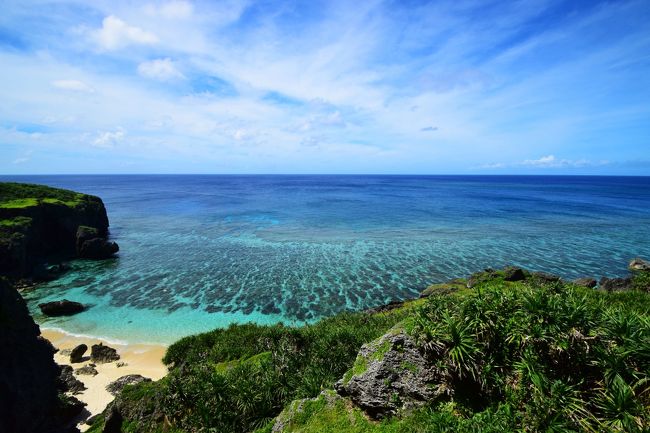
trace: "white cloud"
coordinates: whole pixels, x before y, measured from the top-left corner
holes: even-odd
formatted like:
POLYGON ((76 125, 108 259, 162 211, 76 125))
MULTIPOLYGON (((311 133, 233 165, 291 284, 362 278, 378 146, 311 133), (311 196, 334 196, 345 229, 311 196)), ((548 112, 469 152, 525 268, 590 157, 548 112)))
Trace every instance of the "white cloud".
POLYGON ((129 25, 122 20, 112 15, 108 15, 103 21, 101 29, 96 30, 92 33, 92 37, 97 44, 102 48, 106 50, 116 50, 132 44, 153 44, 158 42, 158 37, 154 34, 137 27, 129 25))
POLYGON ((90 93, 94 92, 94 89, 83 82, 78 80, 54 80, 51 84, 56 88, 73 91, 90 93))
POLYGON ((153 16, 160 16, 167 19, 187 19, 191 17, 193 12, 193 6, 189 1, 174 0, 158 6, 150 4, 145 7, 146 13, 153 16))
POLYGON ((96 147, 103 148, 111 148, 115 146, 119 142, 123 139, 126 134, 126 132, 123 128, 119 127, 114 131, 109 131, 99 132, 96 137, 92 144, 96 147))
POLYGON ((33 153, 33 150, 29 150, 25 152, 23 156, 19 157, 12 161, 14 165, 15 164, 17 165, 19 164, 23 164, 30 161, 31 157, 33 153))
POLYGON ((586 159, 573 160, 565 159, 559 159, 554 156, 556 155, 546 155, 548 156, 543 156, 538 159, 532 159, 524 160, 520 165, 533 167, 544 168, 579 167, 587 166, 594 164, 592 162, 586 159))
POLYGON ((165 58, 144 62, 139 64, 138 69, 138 73, 146 78, 150 78, 162 81, 166 81, 174 79, 181 79, 185 77, 176 67, 173 61, 169 58, 165 58))

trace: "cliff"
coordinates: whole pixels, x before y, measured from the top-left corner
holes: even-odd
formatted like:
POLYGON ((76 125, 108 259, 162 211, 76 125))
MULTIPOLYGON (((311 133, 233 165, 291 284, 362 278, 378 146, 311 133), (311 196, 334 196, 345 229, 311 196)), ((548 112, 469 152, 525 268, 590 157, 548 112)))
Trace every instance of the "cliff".
POLYGON ((0 277, 0 431, 8 433, 52 433, 77 431, 72 420, 83 408, 77 400, 64 395, 65 387, 59 379, 61 369, 53 362, 54 347, 40 336, 40 330, 31 317, 22 297, 7 281, 0 277))
POLYGON ((86 254, 90 258, 101 258, 109 256, 117 251, 117 245, 106 241, 109 223, 103 201, 98 197, 40 185, 13 183, 0 183, 0 274, 16 277, 28 276, 40 273, 38 267, 49 261, 57 262, 86 254), (82 251, 78 236, 80 227, 84 233, 84 242, 99 239, 86 250, 82 251))

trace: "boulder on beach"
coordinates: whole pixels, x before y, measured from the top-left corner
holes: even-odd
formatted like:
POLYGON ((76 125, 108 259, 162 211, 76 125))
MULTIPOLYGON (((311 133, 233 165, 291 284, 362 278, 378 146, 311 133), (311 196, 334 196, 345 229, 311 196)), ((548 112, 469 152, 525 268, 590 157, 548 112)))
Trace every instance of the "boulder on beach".
POLYGON ((82 362, 83 355, 84 355, 88 348, 86 344, 81 344, 72 349, 72 350, 70 354, 70 362, 73 363, 77 363, 82 362))
POLYGON ((64 365, 59 367, 61 371, 59 377, 59 381, 63 390, 70 392, 73 394, 77 394, 87 389, 84 384, 73 376, 73 368, 68 365, 64 365))
POLYGON ((125 386, 137 384, 143 382, 151 382, 151 379, 138 374, 130 374, 121 377, 106 386, 106 390, 110 392, 113 395, 117 395, 122 391, 125 386))
POLYGON ((78 302, 70 301, 64 298, 63 300, 44 303, 38 305, 42 313, 48 316, 64 316, 73 315, 81 312, 85 309, 84 305, 78 302))
POLYGON ((107 363, 119 360, 120 358, 119 354, 117 353, 116 349, 104 345, 102 343, 91 346, 91 361, 99 363, 107 363))
POLYGON ((80 375, 90 375, 95 376, 99 373, 98 372, 94 366, 89 364, 80 368, 75 370, 75 374, 80 375))

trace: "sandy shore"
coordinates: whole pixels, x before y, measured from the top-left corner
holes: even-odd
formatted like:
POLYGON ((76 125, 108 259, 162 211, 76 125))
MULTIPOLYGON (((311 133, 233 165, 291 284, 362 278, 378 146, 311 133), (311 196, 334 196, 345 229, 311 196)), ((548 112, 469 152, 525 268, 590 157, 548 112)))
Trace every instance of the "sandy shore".
MULTIPOLYGON (((138 374, 156 380, 161 378, 168 372, 161 360, 165 353, 166 346, 160 345, 138 344, 118 344, 96 338, 71 335, 59 330, 42 328, 40 333, 60 350, 54 356, 56 362, 61 365, 71 365, 75 370, 90 363, 89 358, 91 345, 100 343, 115 348, 120 356, 120 361, 103 364, 97 364, 95 368, 98 372, 97 376, 85 375, 74 375, 77 379, 84 383, 87 389, 79 394, 75 395, 78 399, 87 404, 86 408, 91 416, 101 412, 115 397, 104 388, 110 383, 122 376, 130 374, 138 374), (83 343, 89 347, 84 357, 85 361, 80 363, 71 364, 68 356, 61 354, 63 350, 72 348, 83 343), (118 362, 127 364, 118 368, 118 362)), ((78 426, 83 431, 88 427, 83 423, 78 426)))

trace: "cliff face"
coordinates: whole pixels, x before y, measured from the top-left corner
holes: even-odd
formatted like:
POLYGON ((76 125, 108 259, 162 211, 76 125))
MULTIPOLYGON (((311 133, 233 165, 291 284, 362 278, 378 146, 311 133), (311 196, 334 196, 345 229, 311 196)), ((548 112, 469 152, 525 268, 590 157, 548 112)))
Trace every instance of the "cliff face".
POLYGON ((0 183, 0 274, 16 276, 24 276, 32 274, 36 266, 51 257, 61 260, 75 257, 77 253, 77 230, 83 226, 95 229, 96 236, 104 241, 107 235, 109 223, 104 205, 100 198, 70 191, 36 185, 9 183, 0 183))
POLYGON ((63 396, 59 378, 60 371, 53 359, 54 350, 50 343, 40 336, 40 329, 29 315, 26 305, 20 294, 4 280, 0 279, 0 431, 9 433, 16 432, 28 433, 32 432, 47 433, 76 431, 75 427, 70 427, 71 420, 81 409, 78 403, 63 396))

